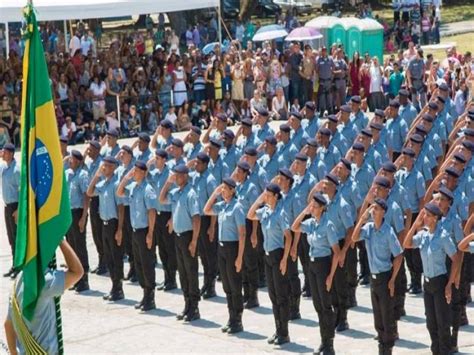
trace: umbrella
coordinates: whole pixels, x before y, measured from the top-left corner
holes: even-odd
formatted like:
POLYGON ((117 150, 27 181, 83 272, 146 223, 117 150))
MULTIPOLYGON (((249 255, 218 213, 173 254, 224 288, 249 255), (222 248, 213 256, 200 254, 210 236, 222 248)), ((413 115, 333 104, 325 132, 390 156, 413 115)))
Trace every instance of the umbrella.
MULTIPOLYGON (((202 48, 202 53, 205 55, 207 55, 211 53, 211 52, 214 53, 215 46, 218 45, 218 46, 220 45, 219 42, 213 42, 206 45, 202 48)), ((224 53, 227 51, 228 43, 226 43, 225 40, 221 47, 221 52, 224 53)))
POLYGON ((301 27, 294 29, 285 39, 285 41, 305 41, 310 40, 319 39, 323 37, 321 33, 316 29, 311 27, 301 27))
POLYGON ((262 41, 271 40, 284 37, 288 34, 284 27, 279 25, 268 25, 260 28, 256 33, 253 38, 253 41, 262 41))

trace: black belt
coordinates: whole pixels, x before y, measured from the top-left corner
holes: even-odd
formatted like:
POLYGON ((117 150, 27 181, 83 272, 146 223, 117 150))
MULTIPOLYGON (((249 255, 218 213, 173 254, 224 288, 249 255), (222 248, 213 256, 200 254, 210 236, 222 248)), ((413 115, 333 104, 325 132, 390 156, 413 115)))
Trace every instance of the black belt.
POLYGON ((236 245, 234 244, 238 243, 238 241, 219 241, 219 245, 222 247, 226 246, 227 245, 236 245))
POLYGON ((318 259, 322 259, 331 257, 331 255, 326 255, 328 256, 316 257, 310 257, 310 261, 313 262, 317 261, 318 259))
POLYGON ((148 229, 147 227, 143 228, 132 228, 133 232, 137 233, 136 232, 144 231, 148 229))
POLYGON ((434 281, 434 280, 446 277, 448 277, 448 275, 446 274, 442 274, 431 278, 424 276, 424 278, 425 282, 429 283, 430 282, 434 281))
POLYGON ((116 221, 118 220, 116 218, 112 218, 108 220, 102 220, 104 226, 105 225, 106 226, 110 224, 108 223, 113 223, 111 222, 116 221))
POLYGON ((371 278, 375 280, 376 280, 376 279, 391 273, 391 270, 388 271, 379 273, 371 273, 371 278))
POLYGON ((176 236, 180 237, 184 235, 184 234, 191 233, 192 233, 192 230, 183 232, 179 233, 176 233, 175 231, 176 236))
POLYGON ((167 213, 172 213, 169 211, 156 211, 156 214, 159 215, 167 213))

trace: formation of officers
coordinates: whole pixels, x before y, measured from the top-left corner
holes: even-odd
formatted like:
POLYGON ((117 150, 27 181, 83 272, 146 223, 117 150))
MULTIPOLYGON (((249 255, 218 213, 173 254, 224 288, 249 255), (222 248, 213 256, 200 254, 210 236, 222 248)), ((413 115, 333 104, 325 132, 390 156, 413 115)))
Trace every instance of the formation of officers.
MULTIPOLYGON (((416 108, 409 99, 409 91, 401 90, 385 111, 377 110, 371 120, 360 108, 360 97, 355 96, 334 115, 319 118, 313 102, 307 102, 301 112, 292 112, 288 121, 281 124, 276 132, 269 126, 269 112, 261 109, 256 117, 243 119, 236 132, 227 128, 227 117, 219 114, 205 133, 194 126, 183 140, 172 137, 172 123, 164 119, 152 137, 142 133, 132 146, 117 145, 118 131, 109 130, 103 142, 90 141, 84 155, 75 149, 68 153, 65 141, 62 145, 73 219, 67 238, 79 257, 86 272, 74 288, 78 292, 88 290, 88 251, 86 245, 86 225, 89 218, 99 263, 91 272, 99 274, 109 273, 112 285, 105 299, 113 302, 124 298, 122 279, 138 280, 144 296, 134 307, 144 312, 155 308, 155 290, 171 290, 177 287, 177 272, 184 299, 184 309, 176 318, 189 322, 200 318, 198 301, 216 296, 215 283, 220 278, 226 295, 229 318, 222 331, 231 334, 243 331, 242 316, 244 309, 259 307, 258 288, 267 285, 275 321, 275 332, 268 340, 269 344, 281 345, 290 341, 288 321, 301 318, 299 309, 301 296, 311 297, 319 319, 321 344, 315 353, 334 354, 334 333, 348 330, 347 311, 357 305, 356 290, 358 284, 370 284, 375 327, 380 354, 390 354, 398 335, 397 321, 406 314, 404 307, 406 293, 423 293, 427 326, 433 354, 447 354, 457 351, 458 328, 468 323, 465 306, 470 300, 473 243, 474 163, 474 104, 458 117, 447 86, 442 84, 423 108, 416 108), (164 281, 156 285, 156 249, 164 271, 164 281), (198 282, 198 256, 204 270, 204 284, 198 282), (124 276, 124 255, 128 256, 130 271, 124 276), (298 259, 305 275, 301 284, 298 270, 298 259)), ((3 194, 8 235, 13 244, 18 185, 18 168, 13 157, 13 146, 3 147, 3 194)))

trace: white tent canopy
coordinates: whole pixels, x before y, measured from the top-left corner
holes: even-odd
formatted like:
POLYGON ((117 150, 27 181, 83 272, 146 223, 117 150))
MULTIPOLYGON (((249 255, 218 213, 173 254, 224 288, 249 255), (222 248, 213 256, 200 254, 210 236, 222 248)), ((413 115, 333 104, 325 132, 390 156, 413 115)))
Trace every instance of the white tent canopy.
MULTIPOLYGON (((218 7, 220 2, 219 0, 33 0, 33 4, 37 11, 37 17, 39 21, 51 21, 96 18, 103 18, 123 16, 143 14, 181 11, 185 10, 218 7)), ((13 22, 20 22, 23 18, 22 9, 26 4, 28 0, 0 0, 0 23, 13 22)))

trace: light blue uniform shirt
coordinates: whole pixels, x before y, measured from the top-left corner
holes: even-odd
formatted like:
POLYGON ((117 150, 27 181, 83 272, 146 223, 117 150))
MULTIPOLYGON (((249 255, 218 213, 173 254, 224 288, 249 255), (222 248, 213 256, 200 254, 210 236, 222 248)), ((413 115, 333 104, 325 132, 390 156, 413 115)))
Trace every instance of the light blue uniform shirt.
POLYGON ((340 152, 341 156, 345 156, 350 147, 353 142, 357 132, 354 128, 356 126, 349 124, 344 126, 340 125, 338 126, 336 131, 333 135, 330 142, 330 146, 336 147, 340 152), (351 141, 351 137, 353 137, 351 141))
POLYGON ((457 188, 454 191, 454 198, 452 206, 456 211, 462 221, 466 221, 469 217, 469 203, 466 195, 461 189, 457 188))
POLYGON ((325 212, 318 223, 314 217, 307 219, 301 223, 301 231, 307 234, 307 240, 310 247, 309 252, 309 256, 312 258, 318 258, 331 256, 332 252, 332 246, 338 243, 338 240, 335 236, 335 226, 327 217, 325 212))
POLYGON ((357 131, 359 132, 367 126, 369 121, 368 116, 363 112, 359 110, 355 115, 352 112, 350 118, 352 123, 356 126, 357 131))
POLYGON ((227 150, 223 149, 222 148, 220 152, 221 158, 223 162, 227 168, 229 172, 229 175, 233 172, 237 164, 240 157, 239 152, 234 144, 227 150))
POLYGON ((365 195, 362 195, 359 187, 350 175, 345 182, 341 183, 337 192, 337 193, 342 195, 347 202, 351 205, 352 209, 355 213, 358 208, 362 205, 365 195))
POLYGON ((141 161, 145 163, 146 163, 151 159, 152 155, 152 153, 150 149, 148 148, 143 152, 139 151, 141 150, 136 150, 134 153, 134 161, 141 161))
POLYGON ((371 166, 376 173, 382 166, 384 162, 389 161, 388 152, 384 143, 379 140, 378 142, 369 146, 364 159, 367 163, 367 164, 371 166))
POLYGON ((310 174, 314 176, 316 181, 318 181, 322 180, 329 171, 329 170, 324 161, 320 159, 318 155, 315 155, 314 159, 307 161, 309 162, 307 170, 308 170, 310 174))
POLYGON ((110 156, 115 157, 120 151, 120 147, 117 143, 114 147, 104 146, 101 151, 101 156, 104 157, 110 156))
POLYGON ((218 218, 218 238, 220 242, 234 242, 239 241, 239 227, 245 227, 245 216, 244 211, 242 206, 235 197, 228 203, 222 201, 215 203, 213 207, 212 206, 213 213, 217 214, 218 218))
POLYGON ((157 140, 156 149, 166 149, 167 147, 171 145, 173 137, 171 136, 170 136, 166 139, 165 139, 161 136, 159 136, 157 140))
POLYGON ((368 192, 372 184, 373 180, 375 176, 375 173, 371 166, 364 161, 364 162, 359 169, 355 164, 352 164, 351 176, 356 183, 359 187, 361 195, 365 196, 368 192))
POLYGON ((188 151, 187 156, 187 161, 192 160, 196 158, 199 152, 201 152, 203 149, 203 145, 200 143, 202 142, 199 142, 193 146, 193 148, 188 151))
POLYGON ((260 221, 264 238, 263 243, 263 247, 266 253, 270 253, 274 250, 284 248, 284 232, 289 229, 289 224, 288 217, 285 211, 282 207, 281 201, 278 201, 274 211, 266 205, 258 209, 256 213, 257 217, 260 221))
POLYGON ((277 175, 279 168, 278 156, 275 151, 271 158, 267 153, 263 155, 258 159, 257 163, 265 173, 266 175, 266 180, 269 181, 276 175, 277 175))
POLYGON ((343 239, 346 235, 346 231, 354 225, 355 219, 355 212, 352 207, 345 199, 341 194, 337 194, 330 203, 327 208, 327 215, 328 220, 334 224, 335 228, 335 237, 339 240, 343 239))
POLYGON ((132 228, 137 229, 141 229, 149 227, 148 224, 148 210, 156 210, 157 206, 157 195, 152 186, 145 180, 138 184, 134 180, 127 188, 130 204, 130 219, 132 228))
POLYGON ((295 156, 299 151, 296 145, 290 141, 288 143, 278 142, 277 147, 277 151, 276 149, 275 155, 277 155, 278 165, 279 168, 289 168, 295 157, 295 156))
POLYGON ((410 103, 408 103, 408 104, 404 106, 400 105, 399 112, 400 117, 405 121, 408 127, 412 127, 411 126, 418 113, 415 107, 410 103))
MULTIPOLYGON (((161 171, 159 169, 155 168, 149 171, 147 178, 148 181, 151 185, 155 191, 158 197, 160 193, 169 176, 169 172, 170 172, 169 168, 165 165, 161 171)), ((157 212, 171 212, 171 204, 161 204, 157 197, 157 201, 156 208, 157 212)))
POLYGON ((74 170, 70 168, 66 170, 65 174, 66 182, 68 183, 70 204, 71 209, 76 209, 83 208, 84 196, 88 188, 89 182, 89 177, 86 170, 81 167, 74 170))
POLYGON ((267 121, 265 124, 256 131, 257 138, 262 142, 264 141, 266 137, 270 136, 274 136, 275 134, 274 130, 272 129, 268 123, 267 121))
POLYGON ((269 177, 266 172, 262 167, 257 164, 255 164, 248 177, 247 180, 250 180, 257 188, 259 194, 263 192, 269 180, 269 177))
MULTIPOLYGON (((117 176, 119 182, 126 176, 133 167, 133 165, 131 162, 129 165, 125 167, 123 164, 118 167, 115 171, 115 175, 117 176)), ((127 196, 123 196, 125 197, 120 198, 121 202, 124 206, 129 206, 129 199, 127 196)))
POLYGON ((425 182, 433 179, 431 168, 431 164, 429 158, 421 153, 420 151, 420 153, 415 162, 413 170, 415 170, 421 173, 425 182))
POLYGON ((241 136, 238 141, 237 144, 237 150, 239 155, 242 155, 245 149, 250 147, 253 148, 257 149, 260 145, 262 142, 253 131, 248 137, 241 136))
POLYGON ((206 203, 211 195, 217 187, 217 183, 214 177, 207 168, 203 173, 199 173, 196 171, 190 172, 189 176, 190 176, 192 186, 195 191, 197 195, 200 214, 204 215, 203 209, 206 203))
POLYGON ((429 278, 433 278, 447 273, 446 262, 446 256, 452 257, 456 252, 456 247, 451 238, 438 226, 432 234, 428 230, 424 229, 420 231, 413 237, 413 241, 412 243, 414 248, 419 248, 422 261, 424 275, 429 278))
POLYGON ((214 177, 218 185, 222 182, 223 178, 228 177, 232 174, 233 170, 230 170, 230 169, 220 156, 219 155, 215 162, 211 159, 208 165, 208 169, 214 177))
POLYGON ((360 239, 365 241, 365 245, 369 264, 369 268, 372 274, 377 274, 389 271, 391 270, 392 266, 391 256, 396 257, 401 254, 403 250, 392 227, 387 223, 384 222, 378 230, 375 227, 374 222, 367 222, 362 228, 360 234, 360 239))
POLYGON ((400 205, 389 197, 387 203, 388 208, 386 212, 384 218, 386 223, 390 225, 396 233, 399 233, 405 229, 404 220, 404 215, 400 205))
POLYGON ((462 225, 462 221, 454 208, 450 208, 446 216, 443 216, 438 223, 440 223, 442 228, 446 233, 453 241, 457 245, 464 237, 462 225))
POLYGON ((99 215, 103 221, 107 221, 111 219, 118 219, 118 214, 117 205, 120 204, 120 200, 117 196, 116 193, 119 182, 115 173, 112 177, 107 180, 104 178, 97 183, 95 187, 95 190, 99 196, 99 215))
POLYGON ((317 156, 320 160, 324 161, 324 163, 329 170, 333 168, 340 160, 341 158, 341 154, 339 150, 335 146, 329 145, 327 148, 323 147, 319 147, 317 151, 317 156))
POLYGON ((474 242, 470 242, 469 245, 469 252, 472 254, 474 254, 474 242))
POLYGON ((192 220, 193 216, 200 215, 199 205, 197 195, 189 182, 181 191, 179 187, 177 187, 168 192, 167 199, 171 203, 173 228, 174 232, 179 234, 193 230, 192 220))
POLYGON ((386 146, 394 152, 401 153, 405 139, 409 129, 406 122, 398 115, 395 119, 391 118, 387 120, 386 125, 386 146))
POLYGON ((17 164, 16 160, 12 160, 12 161, 9 165, 5 164, 0 165, 0 172, 2 176, 2 193, 3 199, 5 204, 9 204, 18 202, 19 198, 20 169, 19 165, 17 164))
POLYGON ((424 181, 422 173, 414 169, 410 171, 403 168, 395 172, 395 179, 399 185, 403 186, 406 192, 406 197, 408 204, 409 209, 414 213, 418 213, 419 211, 420 202, 424 197, 426 190, 425 181, 424 181))
POLYGON ((179 165, 186 164, 186 162, 183 157, 179 157, 181 158, 175 159, 176 158, 170 159, 170 160, 166 162, 166 164, 170 170, 171 172, 175 166, 179 165))
POLYGON ((302 120, 301 124, 307 136, 307 137, 314 138, 320 127, 320 121, 316 115, 310 120, 306 119, 302 120))
POLYGON ((310 174, 306 174, 302 177, 295 175, 295 180, 293 184, 294 194, 292 205, 292 214, 295 219, 303 210, 307 205, 307 199, 308 195, 315 183, 315 178, 310 174))
POLYGON ((306 143, 308 138, 310 138, 302 127, 301 127, 296 131, 292 130, 290 142, 294 144, 298 150, 299 151, 306 143))
POLYGON ((94 161, 90 160, 86 163, 87 170, 89 175, 89 179, 92 180, 92 179, 95 175, 102 161, 102 157, 99 155, 94 161))
MULTIPOLYGON (((27 327, 32 335, 41 347, 49 354, 58 354, 57 328, 56 325, 56 311, 54 298, 63 295, 65 286, 65 271, 56 270, 54 271, 48 270, 45 274, 45 282, 44 286, 41 290, 36 306, 34 316, 31 322, 24 318, 27 327)), ((20 273, 16 287, 16 296, 21 309, 23 303, 24 287, 23 273, 20 273)), ((16 346, 19 354, 26 354, 26 350, 20 341, 17 338, 16 346)), ((13 311, 11 308, 11 302, 9 302, 9 306, 7 318, 13 321, 13 311)), ((19 330, 15 327, 17 334, 19 330)))
POLYGON ((247 213, 251 206, 256 200, 258 198, 259 194, 258 190, 254 183, 253 183, 248 179, 241 184, 237 185, 236 191, 236 195, 238 200, 241 204, 244 210, 245 215, 247 213))
POLYGON ((443 112, 438 113, 437 117, 434 122, 433 125, 432 130, 433 130, 437 133, 440 138, 442 142, 447 142, 448 134, 448 133, 445 122, 449 120, 449 113, 448 115, 445 111, 441 111, 443 112))

